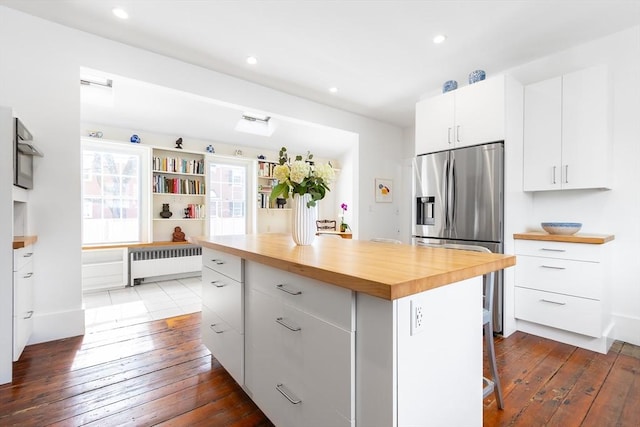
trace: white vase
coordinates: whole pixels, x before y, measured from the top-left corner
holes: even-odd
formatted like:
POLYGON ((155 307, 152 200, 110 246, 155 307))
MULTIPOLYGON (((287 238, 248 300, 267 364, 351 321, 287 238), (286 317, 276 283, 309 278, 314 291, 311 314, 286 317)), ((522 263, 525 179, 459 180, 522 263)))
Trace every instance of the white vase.
POLYGON ((303 195, 295 194, 293 195, 292 212, 292 238, 297 245, 311 245, 315 237, 316 229, 317 210, 316 207, 307 207, 307 203, 311 200, 311 194, 305 194, 303 195))

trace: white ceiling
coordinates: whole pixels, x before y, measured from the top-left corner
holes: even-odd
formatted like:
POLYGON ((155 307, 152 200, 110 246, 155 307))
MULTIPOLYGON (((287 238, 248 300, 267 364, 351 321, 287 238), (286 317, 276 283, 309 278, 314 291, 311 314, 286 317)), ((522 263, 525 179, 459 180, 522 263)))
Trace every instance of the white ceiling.
POLYGON ((158 0, 152 1, 130 0, 0 0, 0 4, 65 25, 231 75, 305 98, 404 127, 412 125, 415 103, 422 94, 439 92, 443 81, 454 79, 465 85, 468 73, 476 69, 484 69, 488 76, 564 49, 640 24, 640 0, 599 0, 405 1, 337 1, 288 0, 272 1, 158 0), (123 7, 131 17, 125 21, 119 20, 110 13, 115 6, 123 7), (438 33, 447 34, 448 40, 440 45, 434 45, 431 40, 438 33), (253 67, 244 61, 250 54, 260 61, 253 67), (329 93, 328 88, 336 86, 339 90, 336 94, 329 93))

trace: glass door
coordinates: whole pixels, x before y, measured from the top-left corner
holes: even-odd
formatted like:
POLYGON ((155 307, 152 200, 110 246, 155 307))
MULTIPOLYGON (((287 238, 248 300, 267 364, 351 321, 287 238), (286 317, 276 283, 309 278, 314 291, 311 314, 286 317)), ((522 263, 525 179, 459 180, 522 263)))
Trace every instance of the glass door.
POLYGON ((254 179, 253 174, 253 162, 249 160, 210 156, 207 161, 207 176, 208 182, 207 199, 209 224, 208 229, 210 236, 244 234, 253 233, 254 214, 252 210, 253 206, 248 203, 248 198, 250 186, 254 179))

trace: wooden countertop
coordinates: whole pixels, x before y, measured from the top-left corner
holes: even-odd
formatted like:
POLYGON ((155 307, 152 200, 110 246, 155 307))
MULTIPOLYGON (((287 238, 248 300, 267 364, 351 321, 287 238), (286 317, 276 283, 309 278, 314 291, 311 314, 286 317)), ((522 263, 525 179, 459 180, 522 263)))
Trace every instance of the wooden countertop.
POLYGON ((289 234, 257 234, 247 235, 190 238, 190 242, 304 276, 389 300, 400 298, 515 265, 516 259, 513 255, 492 254, 398 244, 380 243, 359 240, 316 238, 311 246, 296 246, 289 234))
POLYGON ((33 235, 35 236, 14 236, 13 241, 13 249, 20 249, 31 245, 37 242, 37 236, 33 235))
POLYGON ((187 241, 180 242, 164 241, 154 241, 156 242, 140 243, 127 243, 108 245, 82 246, 82 250, 91 250, 106 249, 129 248, 145 247, 168 246, 173 246, 189 244, 191 243, 187 241))
POLYGON ((554 235, 542 231, 540 232, 533 232, 517 233, 513 235, 514 239, 521 240, 529 240, 550 241, 561 242, 594 244, 602 244, 614 240, 615 236, 613 235, 599 234, 591 234, 579 233, 572 235, 554 235))

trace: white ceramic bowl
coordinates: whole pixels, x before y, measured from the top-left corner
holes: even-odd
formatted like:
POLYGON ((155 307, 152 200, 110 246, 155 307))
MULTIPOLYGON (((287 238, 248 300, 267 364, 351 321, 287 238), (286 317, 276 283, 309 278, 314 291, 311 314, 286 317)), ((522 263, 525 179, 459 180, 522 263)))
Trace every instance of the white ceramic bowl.
POLYGON ((576 233, 582 228, 582 223, 566 222, 542 222, 541 225, 544 230, 550 234, 571 235, 576 233))

